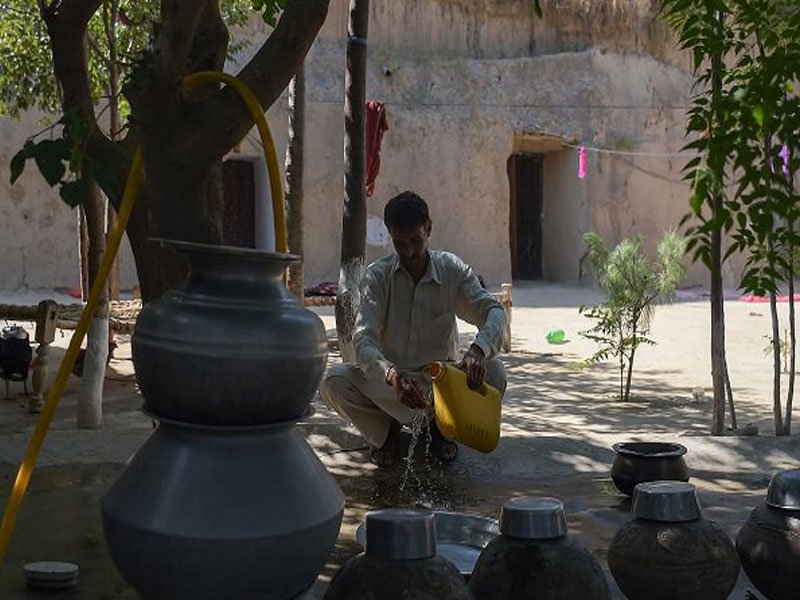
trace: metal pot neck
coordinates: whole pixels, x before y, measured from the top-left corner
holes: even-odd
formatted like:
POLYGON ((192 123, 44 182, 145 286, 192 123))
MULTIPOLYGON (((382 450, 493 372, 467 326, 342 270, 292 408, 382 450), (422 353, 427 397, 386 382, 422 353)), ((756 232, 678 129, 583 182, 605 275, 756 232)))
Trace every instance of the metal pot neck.
POLYGON ((289 299, 291 295, 282 283, 281 278, 284 271, 290 264, 299 260, 297 256, 288 254, 267 252, 246 248, 214 245, 159 239, 161 245, 180 254, 188 262, 188 273, 181 290, 187 293, 223 297, 236 297, 252 299, 289 299))

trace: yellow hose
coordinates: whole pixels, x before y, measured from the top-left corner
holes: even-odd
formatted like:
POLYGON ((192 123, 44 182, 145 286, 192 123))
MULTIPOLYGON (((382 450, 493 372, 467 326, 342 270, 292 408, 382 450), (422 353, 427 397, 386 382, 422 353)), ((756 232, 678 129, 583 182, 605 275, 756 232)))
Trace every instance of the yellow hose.
POLYGON ((235 89, 247 106, 256 121, 267 163, 269 176, 274 218, 276 250, 280 252, 287 252, 287 238, 283 196, 275 146, 270 131, 259 102, 253 93, 242 81, 231 75, 214 71, 205 71, 191 74, 182 81, 183 89, 188 90, 201 85, 218 81, 222 81, 235 89))
MULTIPOLYGON (((133 207, 137 194, 142 168, 142 152, 137 148, 128 177, 115 228, 108 239, 107 246, 85 307, 46 399, 41 413, 21 464, 0 526, 0 571, 4 564, 16 520, 44 439, 85 336, 97 307, 133 207)), ((195 86, 216 81, 222 81, 234 88, 242 98, 256 121, 264 148, 269 171, 274 213, 276 248, 279 252, 286 252, 286 229, 280 176, 274 144, 259 102, 243 82, 228 74, 208 71, 191 74, 183 82, 184 89, 190 89, 195 86)))
POLYGON ((17 474, 14 486, 0 526, 0 568, 3 565, 17 516, 41 447, 73 365, 80 349, 81 343, 88 330, 91 319, 95 312, 106 283, 107 277, 120 244, 125 225, 130 215, 138 189, 142 164, 141 152, 137 149, 131 168, 119 212, 117 226, 112 232, 107 243, 107 248, 100 265, 98 273, 92 285, 87 303, 60 366, 52 386, 49 391, 42 411, 17 474))

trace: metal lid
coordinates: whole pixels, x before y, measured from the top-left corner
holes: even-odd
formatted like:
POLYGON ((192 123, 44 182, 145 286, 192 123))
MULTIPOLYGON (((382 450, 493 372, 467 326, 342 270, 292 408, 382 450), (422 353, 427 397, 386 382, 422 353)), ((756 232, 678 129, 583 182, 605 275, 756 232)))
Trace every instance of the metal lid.
POLYGON ((369 512, 366 517, 366 554, 371 557, 383 559, 397 560, 430 558, 436 555, 436 537, 434 513, 428 512, 400 509, 386 509, 369 512))
POLYGON ((672 522, 684 522, 699 519, 702 515, 696 492, 695 486, 689 483, 672 481, 654 481, 636 485, 633 496, 633 512, 636 517, 653 521, 672 522))
POLYGON ((777 472, 773 475, 768 488, 766 503, 769 507, 788 510, 800 510, 800 469, 792 469, 777 472))
POLYGON ((568 533, 563 503, 558 498, 533 496, 526 496, 511 499, 504 503, 501 510, 500 529, 502 534, 510 537, 526 539, 550 539, 564 536, 568 533))

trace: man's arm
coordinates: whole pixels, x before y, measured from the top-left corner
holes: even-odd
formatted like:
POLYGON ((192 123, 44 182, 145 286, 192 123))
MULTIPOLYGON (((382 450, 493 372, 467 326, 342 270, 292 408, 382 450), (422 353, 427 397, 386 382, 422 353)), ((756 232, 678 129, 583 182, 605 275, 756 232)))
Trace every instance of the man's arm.
POLYGON ((392 365, 385 357, 380 348, 379 340, 387 308, 388 296, 385 283, 374 271, 367 269, 361 283, 361 299, 356 321, 353 339, 357 362, 367 375, 384 382, 392 365))
POLYGON ((481 285, 477 277, 469 266, 462 262, 455 307, 455 311, 457 316, 479 328, 473 343, 480 349, 487 360, 493 358, 500 350, 506 326, 506 314, 501 304, 494 299, 481 285))

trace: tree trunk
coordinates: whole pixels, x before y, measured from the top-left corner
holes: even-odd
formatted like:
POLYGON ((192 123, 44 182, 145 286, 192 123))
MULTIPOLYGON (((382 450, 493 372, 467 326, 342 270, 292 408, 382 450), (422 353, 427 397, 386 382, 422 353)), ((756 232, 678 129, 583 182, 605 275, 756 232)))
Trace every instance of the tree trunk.
MULTIPOLYGON (((40 4, 40 9, 48 30, 53 57, 54 71, 61 87, 63 113, 77 115, 86 125, 95 126, 87 53, 87 23, 99 4, 95 0, 91 2, 64 4, 60 3, 40 4)), ((86 353, 78 405, 78 428, 98 428, 102 426, 102 390, 107 354, 108 302, 107 287, 103 288, 91 333, 87 341, 88 349, 86 353)), ((85 157, 81 165, 80 177, 89 183, 87 195, 82 200, 86 221, 89 242, 88 261, 88 274, 89 288, 96 277, 105 248, 105 226, 106 208, 99 189, 92 179, 91 161, 85 157)), ((73 136, 75 132, 67 130, 65 135, 73 136)))
MULTIPOLYGON (((158 27, 154 31, 152 46, 126 78, 124 92, 132 108, 125 139, 115 143, 96 126, 87 61, 86 34, 88 21, 102 6, 113 13, 116 0, 68 0, 38 3, 50 37, 54 73, 62 92, 63 113, 77 113, 87 127, 86 154, 103 172, 102 186, 116 209, 123 195, 120 183, 126 179, 136 146, 142 149, 144 166, 143 181, 127 231, 137 268, 144 301, 155 298, 174 285, 186 274, 184 262, 148 239, 157 236, 212 243, 221 241, 222 208, 221 157, 248 133, 255 119, 233 88, 210 84, 185 93, 180 84, 189 73, 208 70, 221 71, 227 55, 228 33, 220 14, 219 0, 162 2, 158 27)), ((301 65, 326 17, 329 0, 294 0, 288 3, 271 35, 237 76, 248 86, 265 109, 274 103, 301 65)))
POLYGON ((790 272, 788 277, 789 311, 789 342, 790 346, 789 365, 789 376, 787 393, 786 408, 782 434, 786 436, 791 435, 791 425, 793 405, 793 399, 795 384, 796 356, 796 334, 794 290, 794 257, 793 259, 794 246, 790 245, 789 249, 790 255, 789 259, 790 267, 790 272))
POLYGON ((343 360, 353 363, 355 356, 352 341, 356 315, 360 302, 360 282, 364 269, 366 250, 366 192, 365 121, 367 44, 369 9, 369 0, 350 0, 345 81, 345 136, 344 140, 345 186, 344 211, 342 223, 341 254, 339 281, 335 311, 337 332, 343 360))
MULTIPOLYGON (((289 92, 289 110, 288 143, 285 160, 286 188, 285 192, 288 242, 289 252, 303 256, 303 184, 305 121, 305 70, 302 65, 290 83, 289 92)), ((304 296, 304 283, 303 264, 302 260, 291 265, 288 270, 288 288, 302 303, 304 296)))
MULTIPOLYGON (((108 62, 109 78, 108 82, 109 102, 109 139, 114 141, 118 139, 121 127, 119 96, 120 92, 118 54, 116 30, 119 8, 119 0, 112 0, 103 4, 103 15, 104 27, 109 51, 108 62)), ((120 300, 120 281, 119 256, 116 255, 108 278, 109 300, 120 300)), ((116 211, 110 201, 107 207, 107 237, 116 228, 116 211)), ((109 332, 109 339, 113 340, 113 332, 109 332)))
POLYGON ((776 436, 780 436, 784 434, 784 428, 782 412, 781 383, 781 358, 780 354, 781 350, 778 313, 777 312, 777 298, 776 293, 772 290, 769 297, 770 310, 772 330, 772 338, 771 342, 773 351, 773 416, 776 436))
POLYGON ((723 365, 726 394, 728 402, 728 407, 730 411, 730 415, 731 427, 734 432, 738 429, 733 394, 726 357, 725 356, 723 365))
MULTIPOLYGON (((725 386, 725 334, 724 311, 724 294, 722 276, 722 222, 718 220, 711 234, 711 262, 710 266, 711 284, 711 354, 713 393, 711 434, 716 436, 724 435, 726 391, 725 386)), ((723 63, 721 53, 715 53, 712 57, 712 90, 715 106, 719 106, 721 100, 723 63)), ((723 209, 724 196, 718 191, 714 194, 712 208, 712 218, 716 219, 723 209)), ((721 183, 725 164, 719 165, 720 159, 715 156, 715 164, 711 166, 721 183)), ((719 15, 720 27, 724 26, 722 15, 719 15)))
MULTIPOLYGON (((85 429, 100 429, 103 423, 102 412, 103 389, 108 351, 108 323, 109 311, 107 286, 104 287, 87 336, 87 343, 78 401, 77 420, 77 427, 85 429)), ((92 182, 90 186, 90 195, 84 203, 89 241, 88 265, 90 288, 98 275, 99 267, 106 249, 106 206, 98 187, 92 182)), ((91 180, 87 164, 84 168, 84 176, 91 180)))
POLYGON ((625 387, 625 399, 627 402, 630 398, 630 393, 632 378, 632 374, 634 363, 634 357, 636 349, 635 347, 631 349, 629 357, 628 356, 627 373, 625 387))
POLYGON ((78 214, 78 229, 80 284, 82 300, 85 302, 88 298, 90 289, 88 264, 89 258, 89 240, 86 222, 85 212, 83 206, 79 206, 77 210, 78 214))

